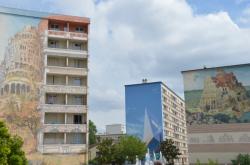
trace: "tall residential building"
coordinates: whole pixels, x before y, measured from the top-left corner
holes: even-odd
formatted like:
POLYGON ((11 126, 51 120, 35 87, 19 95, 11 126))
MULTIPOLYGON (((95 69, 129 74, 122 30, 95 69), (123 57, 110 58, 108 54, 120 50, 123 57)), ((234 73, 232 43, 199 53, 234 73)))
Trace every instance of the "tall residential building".
POLYGON ((27 155, 31 164, 47 163, 52 164, 69 164, 74 165, 86 163, 88 150, 88 112, 87 108, 88 92, 88 39, 90 19, 83 17, 62 15, 9 8, 4 7, 0 7, 0 18, 1 22, 0 37, 0 118, 4 119, 10 129, 11 133, 20 135, 24 139, 24 144, 23 148, 27 155), (61 156, 54 156, 58 154, 61 156))
POLYGON ((217 160, 219 164, 231 164, 231 160, 235 160, 238 154, 250 154, 250 115, 250 64, 240 64, 242 65, 225 66, 183 71, 182 71, 184 83, 187 118, 188 143, 190 164, 195 164, 198 158, 201 163, 208 163, 208 159, 217 160))
POLYGON ((151 152, 152 151, 158 152, 160 142, 165 139, 172 139, 175 145, 180 149, 181 155, 178 160, 175 160, 175 164, 180 165, 188 165, 187 130, 186 132, 185 104, 182 98, 181 98, 173 91, 169 88, 162 82, 150 82, 144 81, 140 84, 125 85, 125 92, 126 120, 126 132, 127 134, 136 136, 143 140, 147 145, 151 152))
POLYGON ((40 107, 42 114, 42 119, 43 129, 39 136, 39 151, 43 153, 81 153, 87 151, 87 88, 88 62, 88 26, 89 22, 87 19, 83 18, 67 16, 51 16, 47 19, 40 22, 40 30, 43 40, 44 65, 45 65, 43 84, 41 92, 40 107))

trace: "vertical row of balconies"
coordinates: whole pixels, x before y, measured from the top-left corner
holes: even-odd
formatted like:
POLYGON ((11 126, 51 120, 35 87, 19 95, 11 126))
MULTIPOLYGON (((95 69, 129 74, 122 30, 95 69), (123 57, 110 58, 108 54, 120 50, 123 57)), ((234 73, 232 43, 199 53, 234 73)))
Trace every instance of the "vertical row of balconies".
POLYGON ((79 31, 70 31, 68 23, 67 28, 62 30, 58 25, 50 23, 50 28, 46 31, 45 46, 45 66, 44 85, 42 89, 43 98, 40 105, 42 112, 43 130, 40 136, 42 142, 39 146, 39 150, 44 153, 77 153, 86 152, 87 136, 87 74, 88 70, 87 49, 87 36, 81 28, 76 26, 79 31))

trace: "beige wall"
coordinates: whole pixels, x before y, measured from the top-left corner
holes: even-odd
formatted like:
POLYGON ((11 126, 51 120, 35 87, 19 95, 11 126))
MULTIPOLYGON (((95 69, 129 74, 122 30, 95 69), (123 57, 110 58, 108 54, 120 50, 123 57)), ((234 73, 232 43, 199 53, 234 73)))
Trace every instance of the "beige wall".
POLYGON ((244 123, 240 124, 224 124, 202 125, 196 125, 188 126, 188 140, 189 156, 190 164, 195 163, 199 159, 202 163, 206 163, 210 159, 217 160, 221 164, 226 164, 231 163, 231 160, 236 158, 239 153, 250 153, 250 124, 244 123))

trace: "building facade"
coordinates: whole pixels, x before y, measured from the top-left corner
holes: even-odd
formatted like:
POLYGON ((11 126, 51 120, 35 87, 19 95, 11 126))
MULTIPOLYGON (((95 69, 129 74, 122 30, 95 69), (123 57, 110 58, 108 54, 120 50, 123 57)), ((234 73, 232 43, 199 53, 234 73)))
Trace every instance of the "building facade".
POLYGON ((195 164, 198 158, 203 163, 207 163, 209 159, 216 160, 221 164, 230 164, 231 160, 235 159, 239 153, 250 153, 249 128, 250 116, 249 118, 250 108, 250 97, 249 92, 250 78, 250 64, 241 64, 243 65, 226 66, 222 67, 199 69, 195 70, 183 71, 186 108, 187 114, 188 139, 190 164, 195 164))
POLYGON ((30 162, 35 164, 44 161, 48 161, 53 164, 69 164, 68 160, 72 164, 77 164, 86 163, 88 150, 88 112, 87 108, 88 88, 88 37, 90 20, 84 17, 70 16, 30 11, 0 7, 0 18, 2 22, 0 45, 0 61, 0 118, 4 120, 10 129, 11 133, 20 135, 24 140, 24 149, 30 162), (51 154, 57 154, 61 157, 49 156, 51 154))
POLYGON ((124 134, 125 132, 124 128, 125 130, 125 128, 123 124, 109 124, 111 125, 106 125, 106 133, 104 133, 108 135, 115 134, 124 134))
POLYGON ((188 158, 187 137, 186 125, 185 112, 185 104, 183 100, 163 83, 161 82, 155 82, 149 83, 145 82, 140 84, 126 85, 125 88, 125 95, 126 117, 126 133, 129 135, 133 135, 138 137, 144 141, 147 145, 151 152, 159 152, 159 145, 162 140, 167 139, 172 139, 175 145, 180 149, 181 155, 178 160, 175 160, 175 164, 180 165, 184 164, 185 165, 189 164, 188 158))

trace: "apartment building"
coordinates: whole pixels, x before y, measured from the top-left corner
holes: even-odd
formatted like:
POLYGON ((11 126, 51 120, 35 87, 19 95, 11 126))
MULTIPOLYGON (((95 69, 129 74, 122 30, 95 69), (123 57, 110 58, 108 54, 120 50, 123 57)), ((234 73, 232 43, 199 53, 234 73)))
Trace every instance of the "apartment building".
POLYGON ((125 91, 126 123, 126 132, 127 134, 136 136, 143 140, 147 145, 150 151, 159 152, 159 145, 162 140, 167 139, 172 139, 175 145, 180 149, 181 155, 178 160, 175 160, 175 164, 180 165, 185 165, 189 164, 188 161, 187 134, 186 128, 185 109, 185 104, 182 98, 181 98, 165 84, 162 82, 148 82, 144 80, 143 83, 139 84, 125 85, 125 91))
POLYGON ((52 164, 75 164, 79 164, 86 163, 88 150, 88 129, 87 124, 88 112, 87 108, 88 96, 88 37, 90 20, 84 17, 61 15, 41 12, 16 9, 4 7, 0 7, 0 18, 1 22, 0 37, 0 118, 4 120, 10 129, 11 134, 18 134, 24 141, 23 148, 31 164, 47 163, 52 164), (56 153, 63 156, 54 156, 56 153))
POLYGON ((40 107, 42 114, 42 121, 43 129, 40 133, 39 138, 39 144, 38 148, 41 153, 87 153, 87 95, 88 61, 88 28, 89 20, 84 18, 67 16, 51 16, 47 20, 40 21, 40 32, 42 32, 43 45, 44 61, 45 68, 42 88, 41 92, 40 107))

